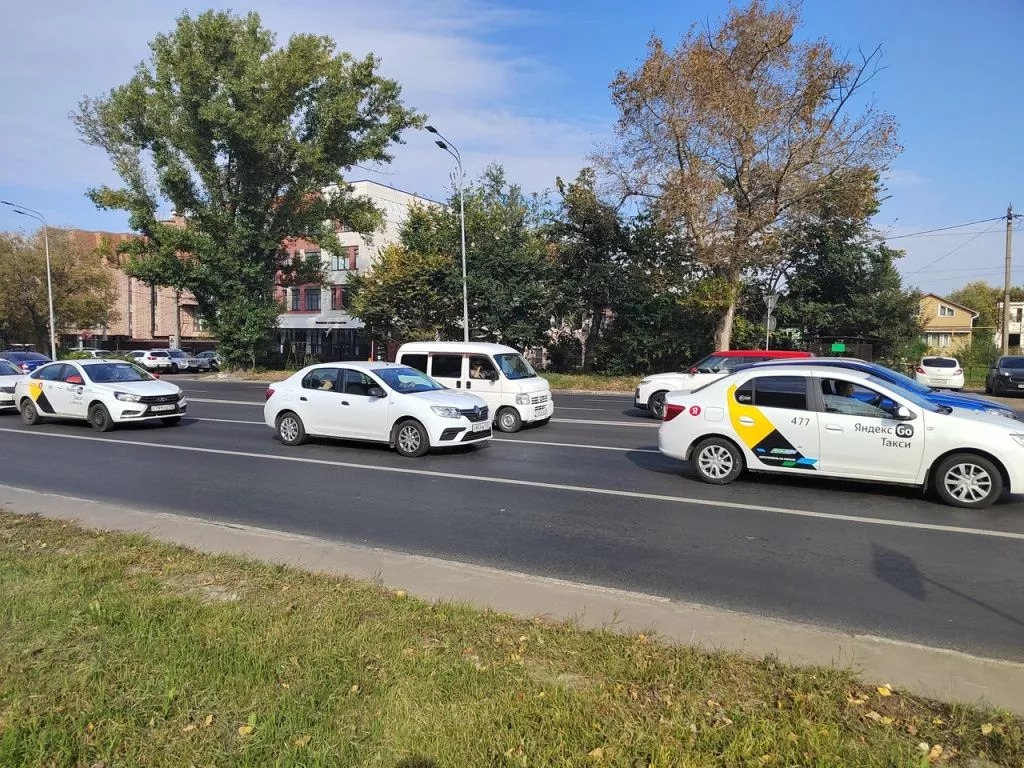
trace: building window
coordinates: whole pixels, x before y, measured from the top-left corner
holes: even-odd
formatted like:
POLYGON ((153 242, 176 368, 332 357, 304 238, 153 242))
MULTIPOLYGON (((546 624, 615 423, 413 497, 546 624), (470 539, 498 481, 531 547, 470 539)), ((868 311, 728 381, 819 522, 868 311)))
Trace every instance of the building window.
POLYGON ((955 311, 953 308, 940 304, 938 308, 938 315, 941 317, 952 317, 955 315, 955 311))
POLYGON ((305 311, 319 311, 321 302, 320 289, 318 288, 305 288, 305 311))
POLYGON ((331 267, 333 271, 344 271, 348 269, 348 264, 349 262, 347 253, 343 253, 341 254, 333 254, 331 267))
POLYGON ((347 308, 347 304, 345 286, 336 284, 331 286, 331 310, 341 310, 347 308))
POLYGON ((291 288, 291 311, 300 311, 300 306, 301 294, 299 288, 291 288))
POLYGON ((925 335, 925 341, 930 347, 937 348, 946 348, 951 346, 951 334, 947 333, 930 333, 925 335))
POLYGON ((321 252, 317 250, 318 251, 308 251, 304 252, 304 262, 307 267, 312 268, 320 269, 321 263, 321 252))

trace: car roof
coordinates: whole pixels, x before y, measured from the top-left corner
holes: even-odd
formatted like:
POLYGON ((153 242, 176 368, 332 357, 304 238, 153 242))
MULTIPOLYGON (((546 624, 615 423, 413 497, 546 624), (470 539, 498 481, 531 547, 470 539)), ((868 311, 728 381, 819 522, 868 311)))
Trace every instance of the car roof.
POLYGON ((720 350, 709 354, 708 356, 717 355, 727 357, 754 357, 777 358, 809 358, 813 356, 811 353, 802 351, 792 350, 720 350))
POLYGON ((842 367, 845 374, 852 378, 864 380, 873 375, 872 371, 861 368, 848 367, 825 364, 819 364, 810 359, 806 363, 785 364, 785 366, 755 365, 746 366, 731 373, 728 378, 740 374, 751 373, 762 374, 783 369, 790 373, 797 373, 808 375, 834 376, 837 368, 842 367))
POLYGON ((60 360, 56 362, 76 363, 84 366, 105 365, 115 364, 119 362, 126 362, 126 361, 103 359, 105 358, 84 358, 86 359, 66 360, 60 360))
POLYGON ((390 362, 374 361, 363 361, 354 360, 350 361, 339 361, 315 364, 307 367, 304 371, 327 367, 336 367, 343 366, 362 370, 371 371, 391 368, 394 369, 406 369, 410 367, 408 365, 390 362))
POLYGON ((519 353, 515 348, 500 344, 487 342, 410 342, 400 346, 398 353, 407 352, 449 352, 495 354, 519 353))

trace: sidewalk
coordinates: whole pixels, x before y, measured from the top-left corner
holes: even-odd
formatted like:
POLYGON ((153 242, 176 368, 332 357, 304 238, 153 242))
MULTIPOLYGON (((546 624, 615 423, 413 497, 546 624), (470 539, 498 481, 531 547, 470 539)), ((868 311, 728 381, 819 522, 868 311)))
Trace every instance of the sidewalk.
POLYGON ((206 552, 243 555, 320 572, 377 580, 429 600, 465 602, 515 614, 577 620, 580 625, 657 634, 666 639, 705 647, 740 651, 756 656, 775 655, 786 662, 854 668, 871 681, 887 683, 915 693, 947 701, 980 702, 1024 714, 1024 664, 985 658, 876 637, 852 635, 828 629, 745 614, 653 596, 359 546, 265 529, 211 522, 164 512, 143 511, 0 485, 0 505, 10 511, 76 522, 87 527, 141 533, 206 552))

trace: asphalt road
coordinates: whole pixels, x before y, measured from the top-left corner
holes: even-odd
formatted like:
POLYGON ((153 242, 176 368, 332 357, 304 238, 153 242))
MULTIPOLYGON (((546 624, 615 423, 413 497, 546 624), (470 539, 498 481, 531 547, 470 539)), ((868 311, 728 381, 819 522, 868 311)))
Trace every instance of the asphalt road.
POLYGON ((687 476, 684 466, 656 451, 656 422, 637 413, 625 396, 556 395, 556 416, 549 425, 502 436, 488 444, 408 461, 382 447, 322 440, 293 449, 280 445, 262 422, 263 386, 179 379, 190 398, 190 415, 178 428, 138 425, 100 436, 83 423, 50 423, 27 429, 16 415, 0 416, 0 483, 207 518, 324 536, 339 540, 614 587, 1010 659, 1024 660, 1024 501, 1016 496, 979 513, 954 509, 924 499, 918 491, 829 481, 751 476, 727 487, 706 486, 687 476))

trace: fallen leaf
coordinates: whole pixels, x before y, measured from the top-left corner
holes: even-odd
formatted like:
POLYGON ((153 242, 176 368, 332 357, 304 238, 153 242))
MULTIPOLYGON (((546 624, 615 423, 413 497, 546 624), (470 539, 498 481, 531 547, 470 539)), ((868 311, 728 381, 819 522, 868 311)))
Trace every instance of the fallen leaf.
POLYGON ((86 727, 85 729, 88 733, 92 734, 95 729, 95 725, 91 722, 89 722, 86 727))
POLYGON ((602 760, 604 755, 604 751, 602 747, 597 747, 592 750, 588 753, 588 757, 598 761, 602 760))
POLYGON ((927 754, 929 752, 930 746, 927 742, 921 742, 917 745, 917 749, 923 754, 927 754))
POLYGON ((796 733, 790 732, 787 737, 789 742, 792 743, 796 743, 799 739, 799 738, 796 733))
POLYGON ((281 685, 282 688, 286 689, 290 689, 291 685, 290 684, 286 682, 282 682, 281 685))
POLYGON ((980 730, 982 734, 986 736, 992 733, 993 729, 993 725, 990 723, 985 723, 980 726, 980 730))
POLYGON ((311 740, 311 735, 307 734, 299 738, 294 741, 294 746, 301 748, 305 747, 311 740))
POLYGON ((212 714, 208 714, 204 721, 205 726, 209 727, 213 723, 214 717, 212 714))
POLYGON ((155 724, 155 718, 150 718, 150 719, 148 723, 148 727, 153 728, 155 724))
POLYGON ((357 684, 355 684, 351 686, 350 691, 351 694, 356 694, 360 692, 360 686, 357 684))
POLYGON ((403 598, 407 596, 407 592, 404 590, 394 590, 393 595, 397 598, 403 598))
POLYGON ((913 724, 909 724, 906 726, 906 730, 909 735, 914 736, 918 734, 918 730, 913 724))
POLYGON ((929 761, 935 761, 941 756, 943 752, 943 747, 939 744, 935 744, 931 749, 928 754, 929 761))
POLYGON ((182 728, 182 733, 188 733, 196 729, 198 727, 194 723, 190 723, 182 728))
POLYGON ((247 736, 251 734, 254 730, 253 726, 249 725, 242 725, 236 730, 240 736, 247 736))
POLYGON ((874 721, 879 722, 882 720, 882 716, 877 711, 871 710, 864 714, 865 717, 874 721))
POLYGON ((883 697, 890 697, 893 693, 891 686, 888 684, 884 684, 886 685, 880 686, 876 689, 879 695, 883 697))

